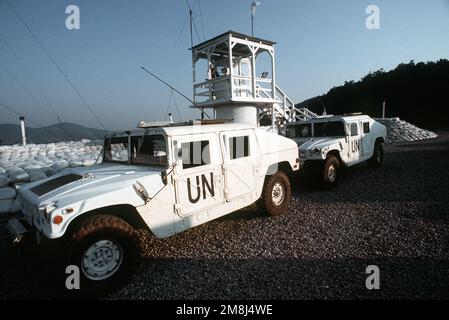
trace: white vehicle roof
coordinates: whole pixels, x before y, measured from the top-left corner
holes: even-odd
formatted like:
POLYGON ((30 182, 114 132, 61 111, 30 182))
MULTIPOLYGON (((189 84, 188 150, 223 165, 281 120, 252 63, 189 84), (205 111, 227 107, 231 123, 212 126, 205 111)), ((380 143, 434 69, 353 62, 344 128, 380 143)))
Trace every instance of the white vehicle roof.
POLYGON ((353 121, 371 119, 371 117, 367 115, 334 115, 332 116, 325 116, 316 118, 312 118, 308 120, 300 121, 299 121, 288 123, 288 125, 305 123, 318 122, 337 121, 337 120, 346 122, 349 121, 353 121))
POLYGON ((227 131, 231 131, 247 129, 254 129, 257 127, 251 124, 237 123, 228 123, 224 124, 215 124, 199 125, 181 126, 165 127, 161 128, 168 136, 183 135, 193 134, 200 133, 205 133, 227 131))
POLYGON ((195 134, 215 132, 230 131, 242 130, 247 129, 253 129, 257 128, 255 125, 242 123, 229 123, 207 124, 197 124, 188 123, 184 124, 175 124, 167 126, 163 126, 159 127, 155 126, 150 126, 146 128, 145 127, 130 131, 117 131, 113 133, 105 135, 106 137, 117 136, 117 137, 129 135, 158 134, 162 134, 168 136, 174 136, 195 134))

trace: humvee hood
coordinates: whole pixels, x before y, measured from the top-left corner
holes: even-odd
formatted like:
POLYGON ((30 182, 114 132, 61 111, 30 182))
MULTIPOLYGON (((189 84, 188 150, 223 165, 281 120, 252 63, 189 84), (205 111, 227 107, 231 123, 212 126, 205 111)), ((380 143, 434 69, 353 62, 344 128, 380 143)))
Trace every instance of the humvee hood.
POLYGON ((321 138, 311 138, 305 142, 299 145, 299 150, 304 150, 316 148, 321 148, 329 146, 339 141, 339 138, 331 137, 325 137, 321 138))
POLYGON ((138 174, 146 175, 153 173, 157 173, 161 171, 161 168, 151 167, 147 166, 125 165, 119 163, 103 162, 103 163, 95 166, 89 167, 79 167, 75 168, 67 169, 63 172, 68 172, 81 175, 88 174, 96 174, 100 176, 121 175, 126 175, 132 172, 138 174))
MULTIPOLYGON (((65 169, 62 173, 36 183, 31 183, 23 187, 26 191, 30 191, 34 194, 34 198, 39 198, 39 202, 46 202, 51 201, 55 198, 61 199, 61 197, 69 196, 73 198, 79 197, 81 199, 89 198, 98 194, 129 187, 136 181, 143 178, 147 181, 154 178, 154 183, 155 187, 162 184, 160 175, 163 168, 159 168, 144 166, 132 166, 113 163, 104 163, 96 166, 65 169)), ((147 191, 151 193, 152 189, 147 191)))

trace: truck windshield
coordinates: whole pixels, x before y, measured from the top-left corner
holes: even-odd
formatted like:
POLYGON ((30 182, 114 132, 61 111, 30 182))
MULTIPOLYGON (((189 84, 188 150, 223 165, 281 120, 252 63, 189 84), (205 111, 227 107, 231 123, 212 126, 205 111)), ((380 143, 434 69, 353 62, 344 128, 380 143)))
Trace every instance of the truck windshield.
POLYGON ((105 142, 104 153, 104 161, 124 162, 128 164, 128 137, 114 137, 110 138, 106 138, 105 142))
POLYGON ((289 138, 298 138, 296 137, 304 138, 308 138, 312 136, 311 123, 302 123, 304 124, 300 124, 288 125, 286 128, 286 136, 289 138))
POLYGON ((314 137, 338 137, 345 136, 345 134, 344 125, 342 121, 330 121, 328 122, 322 122, 314 123, 314 137))
POLYGON ((130 140, 131 142, 130 147, 128 144, 128 137, 113 137, 105 139, 105 146, 104 161, 108 161, 128 163, 139 165, 148 165, 165 166, 167 162, 166 142, 163 135, 143 135, 141 136, 131 136, 130 140), (128 158, 130 154, 131 159, 128 158))

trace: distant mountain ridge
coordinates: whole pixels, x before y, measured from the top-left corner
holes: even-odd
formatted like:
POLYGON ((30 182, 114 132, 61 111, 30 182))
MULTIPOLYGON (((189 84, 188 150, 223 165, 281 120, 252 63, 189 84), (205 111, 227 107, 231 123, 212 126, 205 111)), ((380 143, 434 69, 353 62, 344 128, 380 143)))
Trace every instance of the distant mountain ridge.
MULTIPOLYGON (((32 143, 47 143, 63 141, 78 141, 82 139, 89 139, 91 140, 102 139, 106 131, 103 130, 85 127, 74 123, 65 122, 61 124, 55 124, 48 126, 38 128, 28 127, 26 128, 27 142, 32 143)), ((19 124, 0 124, 0 145, 9 145, 19 143, 21 143, 21 130, 19 124)))

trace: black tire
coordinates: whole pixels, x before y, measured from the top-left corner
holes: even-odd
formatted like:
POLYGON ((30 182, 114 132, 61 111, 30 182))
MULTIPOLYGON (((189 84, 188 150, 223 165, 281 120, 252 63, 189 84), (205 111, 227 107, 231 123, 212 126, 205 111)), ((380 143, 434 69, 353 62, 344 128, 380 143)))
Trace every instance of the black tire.
POLYGON ((291 187, 290 182, 286 174, 282 171, 278 171, 274 174, 266 177, 261 197, 259 200, 259 209, 271 216, 277 216, 283 213, 287 210, 290 203, 291 197, 291 187))
POLYGON ((338 183, 338 180, 340 168, 340 163, 337 157, 333 155, 328 155, 326 159, 323 163, 319 178, 321 183, 322 188, 328 190, 336 187, 338 183))
POLYGON ((123 285, 128 280, 135 265, 137 253, 137 243, 134 236, 135 232, 133 228, 125 221, 117 217, 110 215, 96 215, 85 220, 80 225, 73 233, 69 243, 70 247, 67 259, 69 265, 74 265, 78 267, 80 278, 80 286, 79 290, 74 289, 68 290, 67 294, 85 297, 96 297, 106 294, 123 285), (112 270, 105 270, 105 266, 111 269, 112 270), (87 258, 89 255, 91 259, 87 258))
POLYGON ((376 141, 375 144, 374 148, 373 155, 368 161, 368 165, 372 168, 377 168, 381 166, 383 162, 383 157, 384 155, 382 143, 380 141, 376 141))

